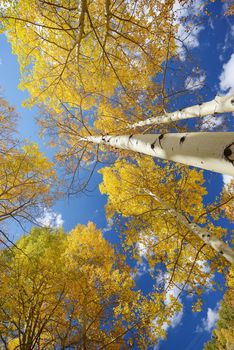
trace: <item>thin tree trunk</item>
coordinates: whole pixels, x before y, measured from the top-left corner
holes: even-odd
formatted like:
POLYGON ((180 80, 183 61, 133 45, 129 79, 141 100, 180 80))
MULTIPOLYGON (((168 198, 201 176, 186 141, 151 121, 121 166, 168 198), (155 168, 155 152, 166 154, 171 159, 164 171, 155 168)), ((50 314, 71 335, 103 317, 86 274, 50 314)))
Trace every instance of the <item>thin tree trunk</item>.
POLYGON ((157 157, 163 159, 169 160, 224 174, 234 176, 234 132, 218 132, 214 133, 210 132, 205 132, 201 133, 186 133, 150 134, 127 135, 115 136, 90 136, 79 139, 82 141, 109 145, 116 148, 124 149, 157 157))
POLYGON ((198 117, 204 117, 209 115, 218 114, 229 112, 234 112, 234 94, 224 96, 216 96, 213 100, 192 106, 179 110, 170 113, 166 113, 160 116, 148 118, 148 119, 129 125, 128 128, 132 128, 145 126, 155 124, 162 124, 167 123, 198 117))
POLYGON ((186 227, 190 231, 195 235, 205 242, 205 244, 206 244, 213 248, 215 251, 224 256, 224 258, 232 264, 234 264, 234 250, 221 240, 214 236, 205 228, 203 228, 196 224, 197 223, 189 222, 188 220, 185 216, 169 206, 163 201, 162 202, 161 198, 144 188, 144 192, 149 195, 162 205, 177 221, 186 227))

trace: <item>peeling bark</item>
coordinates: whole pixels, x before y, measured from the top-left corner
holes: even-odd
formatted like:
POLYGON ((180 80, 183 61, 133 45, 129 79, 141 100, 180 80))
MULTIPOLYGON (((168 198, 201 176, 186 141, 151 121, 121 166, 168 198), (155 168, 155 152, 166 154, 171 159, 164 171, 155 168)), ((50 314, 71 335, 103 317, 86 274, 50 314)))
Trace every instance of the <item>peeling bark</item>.
POLYGON ((154 124, 161 124, 179 121, 181 120, 194 118, 199 117, 204 117, 209 115, 226 113, 227 112, 234 112, 234 94, 225 96, 216 96, 213 100, 192 106, 169 113, 165 113, 164 115, 149 118, 145 120, 129 125, 128 124, 128 128, 132 128, 146 126, 154 124))
POLYGON ((191 222, 189 222, 187 218, 181 213, 180 213, 176 210, 170 207, 165 203, 161 200, 161 198, 157 196, 153 193, 145 189, 145 193, 149 195, 162 205, 177 221, 183 225, 190 231, 199 238, 204 241, 204 243, 210 246, 217 252, 222 255, 228 261, 232 264, 234 264, 234 250, 221 240, 211 234, 211 232, 206 229, 201 227, 195 223, 191 222))
POLYGON ((79 139, 82 141, 109 145, 116 148, 124 149, 157 157, 162 159, 169 160, 196 167, 229 175, 234 176, 234 132, 200 132, 196 133, 170 133, 161 135, 157 134, 139 134, 135 135, 105 136, 90 136, 79 139))

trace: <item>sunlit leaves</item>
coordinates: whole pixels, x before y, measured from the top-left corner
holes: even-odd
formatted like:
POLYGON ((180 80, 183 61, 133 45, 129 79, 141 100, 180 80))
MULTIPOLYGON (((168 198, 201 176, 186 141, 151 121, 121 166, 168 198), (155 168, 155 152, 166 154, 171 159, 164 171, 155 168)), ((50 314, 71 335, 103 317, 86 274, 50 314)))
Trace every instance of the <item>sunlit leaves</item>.
POLYGON ((113 93, 117 85, 128 90, 139 88, 143 89, 148 86, 148 79, 160 69, 160 64, 164 61, 170 27, 171 11, 174 2, 169 0, 166 4, 159 1, 146 2, 142 0, 133 2, 121 1, 96 0, 91 3, 85 0, 77 1, 70 1, 48 2, 40 0, 32 1, 18 1, 16 6, 8 7, 3 14, 3 25, 13 46, 14 52, 18 55, 21 68, 24 78, 21 86, 30 90, 33 100, 57 103, 60 98, 65 102, 75 102, 83 92, 102 93, 109 95, 113 93))
POLYGON ((169 291, 175 285, 182 291, 195 295, 199 298, 205 288, 213 286, 212 273, 216 270, 224 272, 227 267, 223 262, 218 260, 210 247, 204 245, 203 242, 174 217, 166 207, 149 195, 149 192, 153 193, 170 207, 183 214, 188 220, 203 224, 208 224, 207 229, 218 238, 222 238, 227 233, 220 227, 216 227, 208 220, 203 202, 203 197, 206 193, 203 174, 193 169, 189 169, 184 166, 172 166, 165 163, 157 166, 151 158, 141 156, 133 162, 122 160, 118 161, 111 167, 105 168, 100 171, 103 176, 103 182, 100 186, 101 192, 108 195, 108 202, 106 207, 107 215, 112 216, 118 213, 127 219, 126 239, 125 243, 127 248, 131 248, 136 259, 141 262, 142 255, 147 259, 153 275, 157 282, 157 273, 163 266, 166 270, 162 287, 169 291), (207 264, 207 260, 212 260, 212 265, 207 264))
POLYGON ((88 151, 78 145, 78 137, 87 136, 93 130, 103 132, 113 132, 127 127, 129 122, 141 119, 147 109, 153 109, 156 114, 155 101, 157 94, 157 85, 152 82, 152 77, 163 70, 161 66, 166 56, 174 55, 175 47, 173 32, 177 30, 173 26, 173 1, 120 1, 98 0, 90 2, 85 0, 75 1, 44 1, 40 0, 26 1, 20 0, 13 6, 7 6, 2 12, 2 24, 12 45, 13 51, 18 56, 21 72, 21 79, 20 88, 29 90, 30 96, 27 104, 31 106, 37 103, 41 104, 46 110, 40 118, 42 129, 50 135, 53 145, 59 145, 57 159, 67 166, 67 172, 77 175, 76 170, 78 165, 75 159, 80 158, 87 163, 97 160, 97 150, 90 146, 88 151), (168 44, 170 49, 168 54, 168 44))
MULTIPOLYGON (((99 348, 114 344, 118 349, 119 340, 123 344, 129 340, 128 329, 134 337, 134 344, 150 344, 162 334, 159 330, 152 335, 151 322, 162 313, 160 307, 162 299, 156 292, 149 298, 143 297, 140 292, 135 290, 135 285, 130 269, 126 264, 124 256, 115 253, 114 249, 103 237, 101 231, 96 229, 93 223, 89 222, 87 226, 79 225, 66 235, 62 230, 35 229, 27 236, 23 237, 17 242, 17 246, 10 251, 2 250, 0 256, 0 263, 2 267, 0 274, 1 283, 0 300, 0 327, 2 339, 11 347, 18 344, 24 347, 29 343, 32 349, 36 349, 39 345, 46 349, 51 349, 51 344, 60 347, 78 346, 90 348, 94 346, 99 348)), ((155 327, 159 327, 160 320, 155 327)), ((174 313, 172 308, 169 313, 174 313)))
POLYGON ((51 185, 55 178, 55 172, 52 164, 38 149, 37 145, 27 145, 20 149, 15 147, 9 150, 4 154, 1 155, 0 175, 0 181, 1 191, 0 195, 1 201, 0 217, 2 221, 8 218, 16 218, 17 216, 33 220, 33 215, 30 219, 30 211, 36 209, 36 205, 50 205, 52 198, 50 192, 51 185))
POLYGON ((233 293, 234 279, 233 268, 230 268, 229 274, 227 276, 227 284, 229 288, 224 295, 224 297, 220 304, 220 307, 218 313, 218 319, 216 329, 214 329, 212 336, 212 340, 205 344, 204 350, 220 350, 225 348, 229 350, 233 349, 234 343, 234 306, 233 293))
MULTIPOLYGON (((0 128, 0 221, 5 223, 8 219, 17 223, 21 226, 25 220, 33 222, 35 219, 34 215, 44 206, 49 206, 52 201, 52 195, 51 188, 56 178, 54 166, 39 149, 36 144, 26 143, 23 147, 16 137, 16 114, 14 110, 4 99, 0 99, 0 117, 1 121, 0 128)), ((1 237, 3 234, 3 243, 7 239, 7 235, 1 230, 1 237)))

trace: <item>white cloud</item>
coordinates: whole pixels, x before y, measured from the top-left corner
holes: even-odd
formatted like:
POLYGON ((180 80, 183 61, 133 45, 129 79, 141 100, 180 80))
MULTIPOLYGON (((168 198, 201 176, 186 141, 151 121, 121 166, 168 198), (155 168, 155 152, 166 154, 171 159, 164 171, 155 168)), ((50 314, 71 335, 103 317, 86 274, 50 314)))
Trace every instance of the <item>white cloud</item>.
POLYGON ((201 9, 203 5, 201 0, 197 0, 193 2, 186 6, 179 3, 179 1, 177 0, 173 7, 173 12, 175 16, 175 24, 178 24, 179 26, 178 30, 177 51, 181 60, 184 61, 186 58, 186 52, 185 47, 192 49, 199 46, 199 39, 198 41, 199 33, 205 28, 200 25, 196 25, 193 21, 194 15, 201 12, 201 9), (189 25, 182 21, 185 19, 193 26, 187 26, 189 25))
POLYGON ((223 183, 224 187, 227 188, 227 186, 232 182, 230 181, 234 180, 234 177, 229 175, 222 175, 223 183))
MULTIPOLYGON (((170 319, 170 324, 169 326, 166 322, 163 326, 163 328, 166 332, 167 331, 169 327, 175 328, 175 327, 179 325, 182 319, 183 315, 183 308, 178 312, 173 315, 170 319)), ((180 289, 175 286, 171 287, 166 293, 165 303, 166 305, 170 304, 171 300, 171 296, 177 299, 180 293, 180 289)), ((181 301, 180 298, 177 300, 181 301)))
POLYGON ((103 227, 103 232, 109 232, 111 230, 114 223, 112 218, 107 218, 107 225, 104 229, 103 227))
POLYGON ((231 56, 231 57, 227 63, 223 65, 223 71, 219 78, 220 80, 220 87, 222 91, 230 90, 234 89, 234 52, 231 56))
POLYGON ((0 57, 0 66, 2 63, 2 59, 0 57))
POLYGON ((139 236, 138 241, 136 245, 137 252, 141 259, 141 262, 137 264, 136 269, 136 270, 132 276, 134 277, 132 278, 137 278, 143 275, 144 274, 151 272, 151 268, 149 266, 147 259, 147 255, 151 255, 152 253, 151 249, 157 242, 157 237, 156 237, 154 232, 150 230, 149 231, 145 231, 140 233, 139 236))
POLYGON ((203 73, 202 72, 199 76, 195 77, 188 76, 185 81, 185 88, 193 91, 199 89, 204 86, 205 78, 206 80, 206 75, 203 73))
POLYGON ((205 331, 210 332, 215 328, 217 320, 218 320, 218 316, 219 302, 214 309, 208 308, 207 314, 206 318, 202 318, 201 323, 202 321, 202 325, 197 327, 196 331, 198 332, 202 332, 205 331))
POLYGON ((17 1, 18 0, 13 0, 9 1, 9 0, 8 1, 4 0, 1 0, 0 3, 0 10, 6 10, 11 7, 14 7, 16 5, 17 1))
POLYGON ((150 271, 149 267, 146 261, 143 261, 139 264, 137 264, 136 271, 132 276, 135 280, 136 279, 144 275, 150 271))
POLYGON ((148 251, 148 248, 146 244, 142 242, 138 242, 137 244, 137 248, 140 256, 143 257, 145 257, 148 251))
POLYGON ((64 222, 63 218, 62 220, 62 215, 55 212, 50 209, 44 207, 42 216, 37 219, 38 224, 44 227, 54 228, 58 228, 62 226, 64 222))
POLYGON ((183 316, 183 308, 182 310, 178 312, 171 318, 171 322, 170 327, 174 328, 180 324, 183 316))
MULTIPOLYGON (((171 301, 171 297, 175 298, 176 300, 178 297, 178 300, 181 304, 181 300, 179 296, 181 291, 178 286, 177 288, 174 284, 174 286, 170 288, 167 288, 167 285, 170 278, 170 275, 167 273, 160 273, 156 281, 156 284, 160 287, 164 286, 163 289, 167 289, 165 297, 165 305, 170 305, 171 301)), ((169 324, 165 322, 162 327, 166 332, 170 327, 174 328, 180 324, 183 316, 183 306, 180 311, 176 313, 169 319, 170 323, 171 324, 169 324)), ((153 321, 154 325, 157 325, 157 318, 153 321)))
POLYGON ((210 265, 204 260, 197 260, 196 264, 197 266, 201 271, 203 273, 207 275, 206 278, 204 275, 204 284, 201 284, 201 281, 200 281, 196 279, 194 280, 198 283, 195 284, 199 287, 205 287, 204 290, 205 293, 207 294, 211 292, 213 287, 214 274, 210 275, 210 265))
POLYGON ((146 258, 146 254, 150 254, 150 248, 152 248, 157 242, 157 237, 155 236, 155 232, 151 231, 152 230, 147 231, 147 230, 145 231, 140 233, 138 240, 137 247, 138 252, 140 256, 146 258))
POLYGON ((219 116, 220 117, 209 115, 203 118, 202 117, 200 128, 202 130, 208 130, 206 129, 212 130, 222 125, 223 123, 223 118, 219 116))
POLYGON ((215 326, 218 318, 218 310, 213 310, 209 308, 208 307, 207 318, 204 322, 205 327, 206 325, 206 330, 210 332, 215 326))
POLYGON ((208 263, 206 262, 208 261, 203 260, 199 260, 199 258, 196 262, 196 263, 201 270, 203 272, 207 274, 210 273, 210 267, 208 263))

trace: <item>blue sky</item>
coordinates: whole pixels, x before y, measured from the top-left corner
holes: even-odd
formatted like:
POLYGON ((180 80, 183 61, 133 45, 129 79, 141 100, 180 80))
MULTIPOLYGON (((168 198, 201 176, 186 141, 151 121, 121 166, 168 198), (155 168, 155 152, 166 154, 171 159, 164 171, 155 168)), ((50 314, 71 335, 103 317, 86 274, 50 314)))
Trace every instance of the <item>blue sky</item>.
MULTIPOLYGON (((39 136, 39 128, 35 120, 38 114, 38 111, 36 107, 29 109, 22 107, 22 103, 28 96, 27 92, 19 90, 17 87, 18 86, 20 77, 19 66, 17 62, 17 57, 11 53, 11 47, 5 35, 0 35, 0 57, 1 61, 0 68, 0 85, 3 96, 8 100, 11 105, 15 106, 20 118, 18 125, 18 130, 21 137, 37 143, 42 151, 50 158, 53 159, 54 150, 46 145, 46 141, 41 139, 39 136)), ((105 197, 100 195, 97 185, 101 180, 101 176, 97 173, 91 187, 96 189, 89 194, 81 196, 77 198, 67 199, 57 202, 54 207, 54 210, 62 215, 64 222, 64 227, 67 232, 74 227, 77 223, 85 224, 90 220, 95 220, 100 228, 106 225, 104 214, 105 197), (102 217, 101 221, 98 217, 102 217)))
MULTIPOLYGON (((179 107, 184 107, 190 104, 199 95, 208 100, 213 98, 218 93, 226 93, 234 88, 234 23, 233 18, 224 16, 225 4, 218 1, 210 6, 212 15, 203 17, 201 22, 197 26, 192 37, 187 43, 193 57, 191 62, 182 49, 178 47, 179 58, 186 63, 186 69, 184 77, 173 83, 190 90, 190 94, 174 103, 179 107)), ((184 307, 183 311, 174 322, 174 327, 170 327, 168 331, 168 339, 159 345, 159 350, 169 350, 173 349, 184 350, 203 350, 203 345, 211 336, 211 330, 217 315, 217 304, 222 296, 221 292, 214 293, 210 292, 205 295, 206 300, 202 313, 191 313, 191 300, 187 298, 183 299, 184 307)), ((39 129, 34 118, 38 112, 36 108, 29 110, 21 106, 23 100, 27 97, 27 93, 17 89, 20 75, 16 56, 11 54, 11 47, 7 42, 6 35, 0 35, 0 86, 2 90, 2 95, 8 100, 10 104, 15 106, 17 111, 21 115, 18 127, 19 132, 22 137, 38 143, 41 149, 48 157, 52 158, 54 153, 38 135, 39 129)), ((114 243, 118 242, 115 231, 106 223, 104 206, 107 198, 99 193, 98 185, 101 181, 101 176, 96 173, 91 186, 94 190, 87 195, 81 194, 75 198, 66 198, 55 203, 53 210, 55 214, 51 211, 46 213, 48 221, 54 215, 55 221, 62 222, 66 232, 79 223, 85 224, 90 220, 94 221, 98 227, 104 229, 106 238, 114 243)), ((191 125, 195 129, 205 130, 208 122, 213 124, 213 130, 233 130, 233 119, 231 115, 215 118, 206 118, 191 125)), ((222 175, 206 172, 207 185, 209 194, 206 198, 206 202, 211 202, 221 191, 223 184, 222 175)), ((152 283, 146 267, 136 279, 138 287, 146 291, 151 289, 152 283)), ((186 15, 193 15, 201 2, 196 0, 194 6, 187 10, 186 15)), ((230 225, 224 219, 221 223, 231 230, 230 225)), ((184 29, 181 25, 179 33, 183 39, 184 29)), ((171 80, 168 76, 168 85, 171 80)), ((20 231, 14 235, 19 236, 20 231)), ((229 180, 225 177, 225 181, 229 180)))

